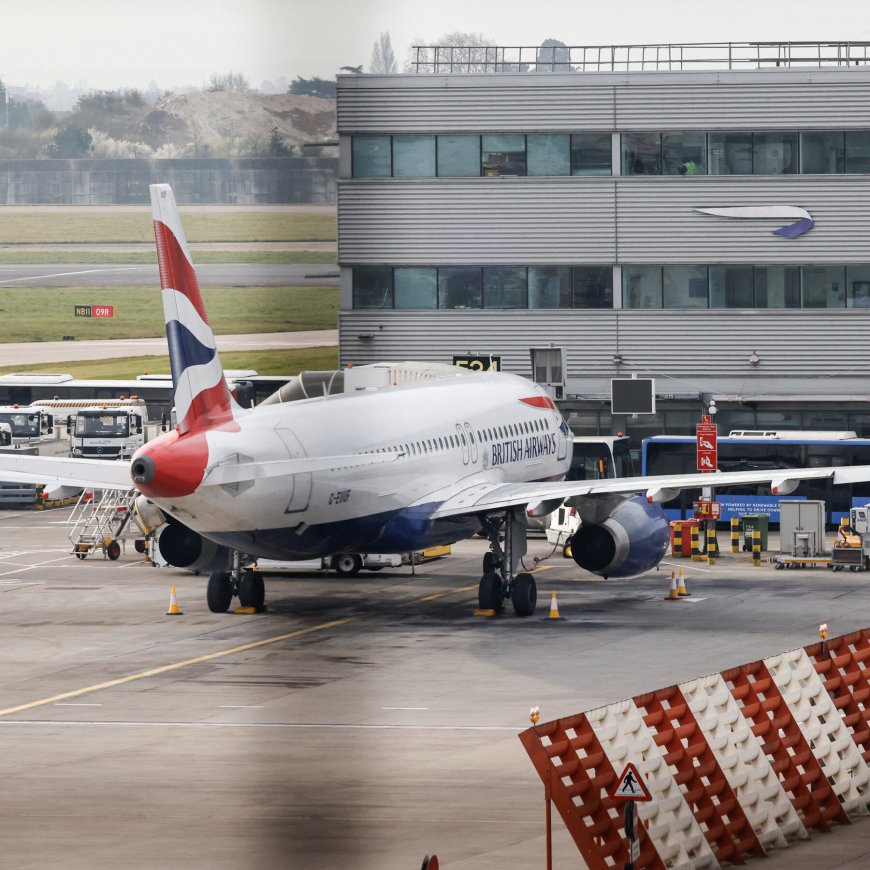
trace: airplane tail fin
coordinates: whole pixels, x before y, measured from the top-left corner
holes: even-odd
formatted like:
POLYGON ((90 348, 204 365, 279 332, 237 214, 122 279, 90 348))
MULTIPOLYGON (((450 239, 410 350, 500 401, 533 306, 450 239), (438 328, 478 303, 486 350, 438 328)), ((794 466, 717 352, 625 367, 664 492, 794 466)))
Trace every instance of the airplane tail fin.
POLYGON ((172 189, 168 184, 150 185, 153 218, 174 396, 179 433, 220 424, 234 418, 240 410, 233 400, 224 376, 213 333, 209 324, 172 189))

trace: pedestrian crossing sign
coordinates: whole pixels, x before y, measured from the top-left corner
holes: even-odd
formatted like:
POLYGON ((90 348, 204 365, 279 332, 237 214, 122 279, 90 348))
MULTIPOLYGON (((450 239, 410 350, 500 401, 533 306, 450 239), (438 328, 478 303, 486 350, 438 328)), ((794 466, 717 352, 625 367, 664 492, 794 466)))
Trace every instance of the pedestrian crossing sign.
POLYGON ((651 801, 651 795, 645 783, 635 765, 631 763, 627 763, 614 788, 610 793, 610 798, 637 801, 651 801))

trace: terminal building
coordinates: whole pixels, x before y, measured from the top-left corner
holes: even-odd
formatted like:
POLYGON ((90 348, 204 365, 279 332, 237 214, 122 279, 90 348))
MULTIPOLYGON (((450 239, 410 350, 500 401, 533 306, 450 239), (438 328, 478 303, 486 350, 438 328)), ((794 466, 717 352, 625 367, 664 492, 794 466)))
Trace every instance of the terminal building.
POLYGON ((411 358, 447 362, 459 357, 493 360, 503 368, 548 384, 576 434, 629 433, 634 443, 651 434, 690 434, 713 400, 720 429, 834 429, 870 433, 870 43, 554 48, 419 49, 413 74, 341 76, 338 81, 338 257, 341 275, 340 352, 342 365, 411 358), (611 415, 611 379, 635 377, 655 379, 655 414, 611 415))

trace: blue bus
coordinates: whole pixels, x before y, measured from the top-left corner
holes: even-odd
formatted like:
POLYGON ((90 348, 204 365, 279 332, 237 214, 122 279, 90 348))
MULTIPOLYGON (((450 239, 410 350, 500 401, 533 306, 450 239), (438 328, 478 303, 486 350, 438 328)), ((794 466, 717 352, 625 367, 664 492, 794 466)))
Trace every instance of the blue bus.
MULTIPOLYGON (((718 467, 720 471, 763 470, 861 465, 870 465, 870 438, 860 438, 852 431, 746 430, 736 430, 718 438, 718 467)), ((641 463, 643 475, 696 473, 696 440, 694 436, 665 436, 649 437, 642 442, 641 463)), ((870 482, 834 486, 830 480, 803 481, 796 491, 785 498, 800 498, 825 501, 827 525, 836 526, 852 507, 870 503, 870 482)), ((735 487, 716 487, 714 499, 721 504, 722 521, 748 514, 767 514, 772 524, 779 521, 779 496, 772 496, 767 486, 750 485, 735 487)), ((687 490, 662 506, 672 520, 692 517, 692 502, 700 497, 700 490, 687 490)))

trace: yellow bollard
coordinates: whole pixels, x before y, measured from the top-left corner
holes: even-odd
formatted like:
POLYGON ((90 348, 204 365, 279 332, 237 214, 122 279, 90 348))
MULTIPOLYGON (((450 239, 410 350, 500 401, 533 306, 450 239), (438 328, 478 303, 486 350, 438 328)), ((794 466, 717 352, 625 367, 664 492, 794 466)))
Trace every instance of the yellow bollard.
POLYGON ((715 564, 717 551, 716 544, 716 536, 715 525, 712 521, 707 530, 707 548, 708 564, 711 566, 715 564))
POLYGON ((699 526, 695 523, 691 528, 691 539, 692 561, 699 562, 701 558, 700 554, 699 535, 699 526))
POLYGON ((731 550, 733 554, 739 553, 739 519, 736 517, 732 517, 730 521, 731 541, 731 550))
POLYGON ((683 554, 682 549, 682 522, 677 520, 674 524, 673 536, 672 557, 677 557, 682 558, 683 554))
POLYGON ((761 567, 761 533, 759 529, 753 529, 752 534, 753 567, 761 567))

